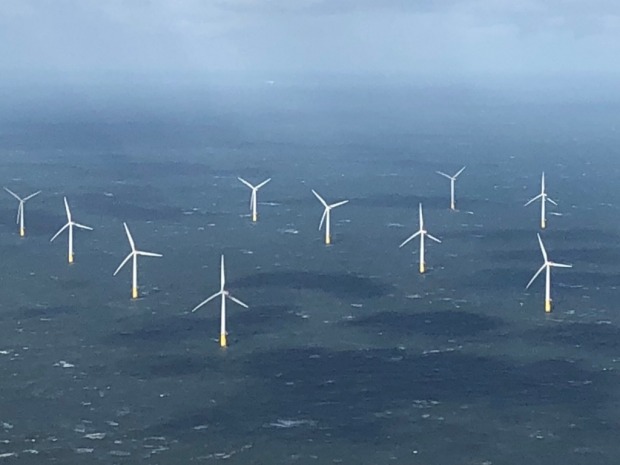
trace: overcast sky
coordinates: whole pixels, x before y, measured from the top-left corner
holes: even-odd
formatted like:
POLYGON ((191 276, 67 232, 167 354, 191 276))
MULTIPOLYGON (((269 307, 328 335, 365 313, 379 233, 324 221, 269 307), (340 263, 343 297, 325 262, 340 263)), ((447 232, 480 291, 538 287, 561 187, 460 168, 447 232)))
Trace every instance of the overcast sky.
POLYGON ((73 75, 116 72, 162 72, 173 71, 203 73, 213 71, 256 72, 276 75, 281 72, 342 73, 375 73, 393 75, 546 75, 569 74, 614 75, 620 70, 620 0, 159 0, 0 0, 0 72, 8 75, 39 74, 44 71, 73 75))

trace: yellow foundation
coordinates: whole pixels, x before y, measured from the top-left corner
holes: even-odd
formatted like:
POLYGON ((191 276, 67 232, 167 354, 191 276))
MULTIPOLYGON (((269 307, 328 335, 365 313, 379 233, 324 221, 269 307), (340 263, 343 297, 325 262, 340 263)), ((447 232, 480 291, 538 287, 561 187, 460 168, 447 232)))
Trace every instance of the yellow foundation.
POLYGON ((551 300, 545 300, 545 312, 547 313, 551 313, 551 300))
POLYGON ((220 345, 222 348, 226 348, 227 346, 227 338, 226 333, 222 333, 220 336, 220 345))
POLYGON ((24 228, 20 228, 19 235, 20 233, 20 237, 24 237, 25 235, 25 230, 24 228))
POLYGON ((546 227, 546 222, 545 220, 541 220, 541 229, 545 229, 546 227))
POLYGON ((138 288, 136 287, 132 287, 132 297, 133 299, 137 299, 138 297, 138 288))
POLYGON ((74 261, 74 259, 73 254, 69 254, 68 257, 68 261, 71 265, 74 261))
POLYGON ((420 273, 425 273, 425 265, 424 263, 420 263, 419 270, 420 273))
POLYGON ((331 243, 331 237, 327 236, 329 237, 326 237, 325 242, 326 245, 330 245, 331 243))
POLYGON ((255 213, 253 213, 252 217, 252 221, 255 222, 257 222, 257 214, 255 213))

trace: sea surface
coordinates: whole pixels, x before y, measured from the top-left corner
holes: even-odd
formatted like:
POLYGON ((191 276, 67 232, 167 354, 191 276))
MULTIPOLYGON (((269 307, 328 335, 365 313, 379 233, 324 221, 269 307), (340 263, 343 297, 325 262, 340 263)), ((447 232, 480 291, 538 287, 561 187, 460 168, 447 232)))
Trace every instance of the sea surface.
POLYGON ((17 202, 5 192, 0 201, 0 464, 160 464, 215 463, 242 464, 571 465, 620 463, 620 312, 620 139, 617 104, 595 101, 510 97, 477 89, 325 85, 281 85, 277 82, 244 87, 222 86, 194 96, 180 92, 159 100, 154 92, 83 99, 56 95, 39 106, 31 100, 2 113, 0 120, 0 181, 22 196, 41 189, 42 193, 26 203, 26 238, 19 238, 15 222, 17 202), (229 348, 219 348, 219 305, 216 301, 191 314, 191 308, 219 289, 219 255, 225 254, 228 290, 251 309, 228 304, 229 348), (130 250, 121 223, 127 222, 139 249, 163 254, 163 258, 139 258, 140 299, 130 300, 130 267, 111 275, 130 250), (551 260, 574 265, 552 271, 553 313, 544 314, 544 275, 526 291, 525 285, 543 262, 535 233, 540 231, 551 260), (68 266, 66 234, 50 243, 51 236, 66 222, 62 197, 67 196, 75 221, 94 227, 94 231, 75 231, 75 263, 68 266), (397 246, 418 229, 418 204, 423 203, 426 229, 443 242, 426 244, 427 274, 418 274, 418 242, 397 246), (351 200, 332 211, 333 245, 325 246, 318 225, 323 210, 311 188, 331 202, 351 200), (559 206, 549 205, 548 229, 539 230, 540 204, 523 205, 540 192, 541 172, 545 171, 548 194, 559 206), (254 183, 273 178, 258 194, 259 221, 253 225, 249 213, 250 190, 237 180, 238 175, 254 183), (457 212, 449 211, 449 182, 434 171, 454 172, 467 165, 456 184, 457 212))

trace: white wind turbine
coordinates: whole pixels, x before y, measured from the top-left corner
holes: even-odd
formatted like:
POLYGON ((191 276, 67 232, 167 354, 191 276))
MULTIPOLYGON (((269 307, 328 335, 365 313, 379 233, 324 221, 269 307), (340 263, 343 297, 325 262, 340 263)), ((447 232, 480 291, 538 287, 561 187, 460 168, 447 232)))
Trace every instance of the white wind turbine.
POLYGON ((550 294, 551 282, 551 267, 568 268, 572 268, 572 265, 570 265, 552 262, 548 260, 548 256, 539 233, 537 235, 541 250, 544 259, 544 263, 538 271, 534 275, 525 288, 528 289, 541 272, 544 270, 546 271, 545 294, 545 312, 551 312, 551 298, 550 294))
POLYGON ((19 233, 20 237, 25 237, 24 212, 24 203, 37 195, 41 193, 41 191, 38 191, 22 199, 15 193, 8 188, 4 187, 5 191, 18 200, 19 204, 17 212, 17 216, 16 223, 19 224, 19 233))
POLYGON ((316 191, 312 190, 313 193, 316 197, 321 203, 325 209, 320 221, 319 230, 322 228, 324 221, 326 226, 325 233, 325 244, 329 245, 331 242, 330 216, 331 209, 344 205, 349 202, 349 200, 345 200, 329 205, 326 202, 316 191))
POLYGON ((420 202, 419 207, 419 221, 420 229, 415 233, 405 240, 399 247, 401 248, 414 238, 420 235, 420 251, 419 270, 420 274, 425 272, 425 252, 424 239, 426 235, 432 240, 438 243, 441 243, 441 241, 427 232, 424 228, 424 222, 422 209, 422 205, 420 202))
POLYGON ((259 184, 255 186, 250 183, 244 179, 238 176, 239 181, 240 181, 252 190, 250 201, 250 208, 252 212, 252 221, 255 222, 257 221, 257 191, 271 180, 271 178, 269 178, 259 184))
POLYGON ((89 230, 93 231, 93 228, 77 223, 73 221, 68 203, 66 197, 64 197, 64 203, 66 211, 67 219, 67 223, 50 239, 50 243, 59 236, 64 230, 68 228, 68 233, 69 237, 68 242, 68 262, 72 264, 74 260, 73 243, 73 228, 74 226, 80 229, 89 230))
POLYGON ((224 255, 221 255, 220 279, 221 281, 220 286, 220 290, 196 306, 191 312, 194 312, 212 300, 221 295, 221 319, 220 342, 220 346, 223 348, 227 347, 226 315, 226 298, 227 298, 245 308, 249 308, 248 305, 230 295, 229 291, 225 289, 225 278, 224 255))
POLYGON ((131 247, 131 251, 127 257, 123 260, 114 273, 113 276, 116 276, 117 274, 130 259, 133 259, 132 268, 132 298, 134 299, 138 298, 138 291, 137 276, 138 272, 137 267, 137 256, 162 257, 162 254, 155 253, 136 250, 134 241, 132 237, 128 227, 125 222, 123 223, 126 233, 127 237, 131 247))
POLYGON ((449 179, 450 181, 451 194, 450 201, 450 206, 451 210, 456 210, 455 205, 455 182, 458 176, 465 170, 466 166, 463 166, 457 173, 452 176, 440 171, 436 171, 436 173, 440 175, 449 179))
POLYGON ((541 229, 545 229, 546 225, 546 214, 545 216, 546 203, 547 201, 551 203, 557 207, 557 203, 550 198, 548 196, 546 192, 545 183, 545 175, 543 171, 541 181, 541 193, 529 200, 525 205, 526 206, 530 205, 533 202, 541 198, 541 229))

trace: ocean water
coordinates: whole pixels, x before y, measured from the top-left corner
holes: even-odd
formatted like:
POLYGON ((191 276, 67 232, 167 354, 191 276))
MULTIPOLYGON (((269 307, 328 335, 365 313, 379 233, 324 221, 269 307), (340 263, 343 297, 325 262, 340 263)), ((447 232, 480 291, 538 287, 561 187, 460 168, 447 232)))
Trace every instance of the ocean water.
POLYGON ((620 299, 620 214, 617 106, 600 103, 508 99, 494 94, 403 88, 274 85, 224 89, 205 95, 158 101, 145 97, 107 105, 103 98, 62 110, 53 98, 43 109, 4 114, 0 128, 0 171, 3 185, 23 195, 41 189, 43 193, 26 204, 27 238, 19 239, 15 223, 16 202, 7 194, 0 200, 0 462, 23 464, 141 463, 320 464, 616 464, 620 458, 620 378, 620 320, 615 303, 620 299), (539 191, 541 171, 546 171, 548 195, 556 201, 542 236, 551 259, 574 267, 552 270, 553 314, 544 314, 544 279, 525 291, 525 285, 543 261, 538 245, 539 204, 522 206, 539 191), (219 288, 219 254, 225 254, 228 289, 251 309, 228 305, 229 348, 219 349, 219 305, 215 302, 192 314, 189 310, 219 288), (162 253, 164 258, 142 257, 139 263, 140 300, 130 300, 130 269, 111 275, 130 250, 121 223, 127 221, 139 249, 162 253), (49 239, 65 222, 62 197, 67 195, 75 220, 96 229, 76 232, 74 265, 66 264, 66 235, 50 244, 49 239), (422 202, 427 230, 443 241, 426 245, 427 274, 417 273, 418 242, 397 246, 418 228, 417 205, 422 202), (332 211, 333 245, 325 246, 318 225, 322 209, 311 188, 332 202, 349 198, 350 203, 332 211), (259 191, 259 222, 251 224, 248 206, 250 192, 236 176, 258 183, 269 176, 274 180, 259 191), (449 182, 434 171, 454 172, 467 165, 456 186, 458 212, 449 211, 449 182))

